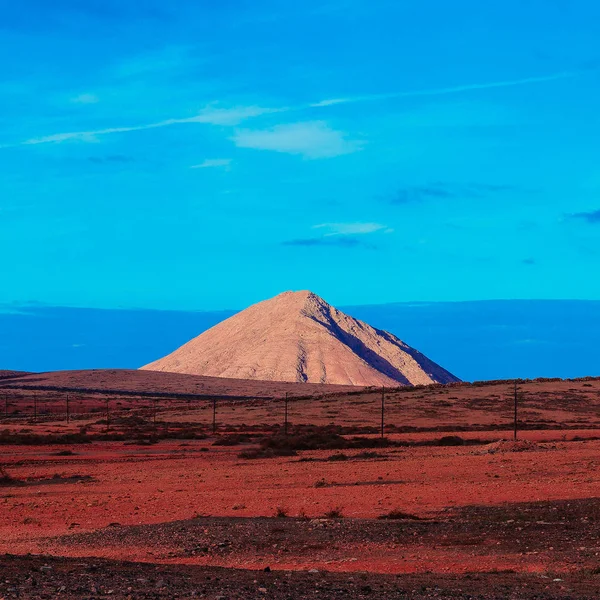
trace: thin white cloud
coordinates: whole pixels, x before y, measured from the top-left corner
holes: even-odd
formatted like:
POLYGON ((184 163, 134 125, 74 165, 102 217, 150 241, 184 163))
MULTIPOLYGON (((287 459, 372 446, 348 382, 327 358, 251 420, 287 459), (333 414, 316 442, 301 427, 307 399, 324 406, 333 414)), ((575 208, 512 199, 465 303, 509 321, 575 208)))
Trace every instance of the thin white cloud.
POLYGON ((384 94, 375 94, 345 98, 331 99, 326 99, 310 105, 312 107, 322 107, 346 103, 355 103, 409 97, 428 96, 436 96, 460 93, 468 91, 498 88, 511 87, 573 78, 581 75, 581 72, 573 71, 566 71, 544 76, 531 77, 512 80, 467 84, 442 88, 437 88, 399 92, 395 92, 384 94))
POLYGON ((333 105, 347 103, 352 101, 352 99, 346 98, 336 98, 332 99, 329 99, 316 102, 309 104, 309 107, 314 108, 333 106, 333 105))
POLYGON ((264 150, 301 155, 309 159, 329 158, 351 153, 360 150, 363 142, 346 139, 345 133, 330 128, 324 121, 309 121, 282 125, 264 130, 240 130, 231 138, 238 147, 264 150))
POLYGON ((171 126, 180 124, 201 123, 226 126, 233 126, 247 119, 267 114, 282 112, 289 110, 288 108, 264 108, 256 106, 242 107, 237 107, 226 109, 209 106, 200 111, 197 115, 191 117, 176 119, 168 119, 153 123, 134 126, 108 128, 95 130, 62 133, 30 139, 19 143, 0 145, 0 148, 5 148, 24 145, 34 145, 50 143, 60 143, 71 140, 88 141, 96 141, 97 137, 112 134, 134 132, 171 126))
POLYGON ((257 106, 241 106, 230 108, 219 108, 213 105, 209 105, 200 112, 198 116, 194 117, 194 122, 206 123, 214 125, 229 126, 235 126, 248 119, 276 113, 286 112, 291 109, 287 107, 275 108, 268 108, 257 106))
POLYGON ((97 95, 90 93, 83 93, 71 99, 71 103, 82 104, 94 104, 99 102, 99 98, 97 95))
MULTIPOLYGON (((466 84, 457 86, 381 94, 375 94, 344 98, 333 98, 298 106, 273 108, 254 106, 241 106, 229 108, 221 108, 210 104, 193 117, 167 119, 153 123, 133 126, 118 127, 96 130, 61 133, 33 138, 20 142, 0 145, 0 149, 24 145, 31 145, 51 143, 59 143, 71 140, 94 141, 96 137, 118 133, 125 133, 192 123, 204 123, 221 126, 235 126, 246 120, 264 115, 304 110, 318 107, 323 108, 344 104, 375 101, 398 98, 426 96, 440 96, 478 90, 519 86, 574 78, 581 75, 586 71, 565 71, 550 75, 492 82, 466 84)), ((238 132, 233 139, 241 142, 237 145, 257 143, 267 145, 295 132, 275 129, 269 133, 264 131, 261 139, 260 132, 238 132)), ((339 152, 334 151, 336 143, 330 133, 331 152, 316 157, 331 156, 357 150, 357 146, 338 138, 337 144, 339 152)), ((293 153, 303 154, 308 157, 314 157, 310 151, 297 150, 293 153)), ((290 144, 287 150, 278 150, 284 152, 292 152, 295 144, 290 144)), ((283 128, 295 128, 298 124, 279 126, 283 128)), ((301 137, 300 131, 296 131, 296 138, 301 137)), ((243 147, 257 147, 251 144, 243 147)), ((313 128, 313 136, 318 132, 313 128)), ((301 146, 297 138, 296 143, 301 146)))
POLYGON ((370 222, 356 222, 352 223, 324 223, 313 226, 313 229, 324 229, 328 232, 324 236, 345 235, 361 235, 373 233, 383 230, 386 233, 391 233, 393 230, 382 224, 370 222))
POLYGON ((194 165, 189 168, 193 169, 214 168, 223 168, 227 169, 231 166, 232 159, 206 159, 201 163, 194 165))

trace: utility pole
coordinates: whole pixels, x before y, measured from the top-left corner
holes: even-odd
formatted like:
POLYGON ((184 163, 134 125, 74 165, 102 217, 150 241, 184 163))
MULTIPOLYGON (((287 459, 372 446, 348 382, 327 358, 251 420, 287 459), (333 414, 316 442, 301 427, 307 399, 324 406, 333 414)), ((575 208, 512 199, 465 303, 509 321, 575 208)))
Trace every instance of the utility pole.
POLYGON ((385 388, 386 387, 382 386, 381 395, 381 437, 383 440, 384 436, 385 413, 385 388))
POLYGON ((67 425, 70 421, 70 413, 69 400, 69 396, 67 392, 66 397, 66 419, 67 425))
POLYGON ((216 397, 213 397, 213 434, 215 434, 217 429, 216 418, 216 397))
POLYGON ((288 436, 288 393, 286 390, 285 397, 285 411, 284 430, 284 435, 288 436))
POLYGON ((515 379, 514 386, 514 441, 517 441, 517 435, 518 409, 518 397, 517 386, 517 382, 515 379))

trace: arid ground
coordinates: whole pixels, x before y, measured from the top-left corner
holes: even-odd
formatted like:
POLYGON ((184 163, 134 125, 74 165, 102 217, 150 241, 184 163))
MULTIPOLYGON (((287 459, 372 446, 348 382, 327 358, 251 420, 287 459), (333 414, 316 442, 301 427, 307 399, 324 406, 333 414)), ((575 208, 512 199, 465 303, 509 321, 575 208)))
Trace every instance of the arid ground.
POLYGON ((0 397, 8 411, 0 427, 3 472, 0 481, 0 598, 173 598, 597 598, 600 589, 600 380, 518 382, 519 443, 512 443, 514 383, 459 384, 385 391, 385 438, 380 438, 381 390, 334 390, 279 384, 262 394, 239 385, 231 399, 231 387, 201 392, 191 383, 183 390, 164 377, 149 384, 123 371, 73 375, 10 376, 0 381, 0 397), (284 392, 289 395, 287 436, 284 430, 284 392), (69 393, 69 423, 64 408, 69 393))

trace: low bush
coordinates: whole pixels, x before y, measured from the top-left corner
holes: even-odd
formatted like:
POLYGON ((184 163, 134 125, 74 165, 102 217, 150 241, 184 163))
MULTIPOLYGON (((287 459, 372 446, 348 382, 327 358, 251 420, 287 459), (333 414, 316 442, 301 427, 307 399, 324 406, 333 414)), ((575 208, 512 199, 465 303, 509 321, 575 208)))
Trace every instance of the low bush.
POLYGON ((465 445, 465 440, 459 436, 444 436, 438 440, 437 444, 440 446, 460 446, 465 445))
POLYGON ((271 458, 282 457, 297 456, 297 454, 294 450, 282 449, 265 448, 259 447, 261 448, 256 448, 245 450, 239 453, 237 457, 244 459, 250 459, 271 458))
POLYGON ((234 446, 246 443, 252 442, 255 438, 255 436, 248 434, 232 434, 230 435, 225 435, 218 438, 213 442, 212 446, 234 446))
POLYGON ((335 453, 337 454, 330 455, 327 460, 330 461, 347 461, 349 458, 346 454, 342 453, 335 453))
POLYGON ((369 451, 365 451, 363 452, 357 453, 354 457, 354 458, 361 459, 371 459, 384 458, 387 456, 385 455, 377 452, 369 451))
POLYGON ((418 516, 406 513, 398 509, 394 509, 388 513, 379 516, 378 519, 401 520, 422 520, 418 516))
POLYGON ((15 479, 10 475, 8 473, 1 465, 0 467, 0 485, 9 485, 15 482, 15 479))
MULTIPOLYGON (((277 433, 261 439, 259 448, 242 451, 238 456, 245 459, 262 458, 271 458, 281 456, 295 456, 298 451, 355 449, 372 448, 380 448, 401 445, 386 438, 360 437, 346 438, 339 434, 326 429, 316 429, 288 436, 277 433)), ((349 458, 333 458, 329 460, 345 460, 349 458)))

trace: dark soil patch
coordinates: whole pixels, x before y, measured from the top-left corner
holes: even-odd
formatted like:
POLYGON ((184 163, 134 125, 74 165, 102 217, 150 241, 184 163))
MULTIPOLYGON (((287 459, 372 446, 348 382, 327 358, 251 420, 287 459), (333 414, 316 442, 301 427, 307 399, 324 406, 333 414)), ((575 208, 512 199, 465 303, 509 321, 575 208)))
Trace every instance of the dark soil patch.
POLYGON ((306 553, 307 548, 323 547, 323 557, 334 550, 337 543, 359 547, 371 544, 388 545, 392 548, 420 545, 463 548, 471 545, 473 556, 488 556, 498 554, 528 554, 532 552, 545 553, 548 564, 562 565, 599 566, 595 551, 600 533, 600 498, 587 500, 509 504, 501 506, 473 506, 438 514, 434 519, 416 520, 414 515, 404 515, 399 519, 361 519, 347 518, 327 523, 319 518, 285 518, 202 517, 191 520, 153 525, 144 525, 104 529, 97 532, 64 536, 54 540, 68 547, 138 548, 151 547, 155 554, 170 558, 203 555, 217 556, 227 554, 269 559, 275 543, 278 551, 289 555, 306 553))
POLYGON ((97 559, 74 559, 39 556, 0 556, 0 598, 59 598, 72 599, 107 597, 122 600, 133 598, 174 599, 197 597, 234 600, 318 598, 322 600, 352 600, 365 598, 399 600, 436 600, 497 600, 501 598, 518 598, 524 600, 590 600, 598 597, 600 582, 598 577, 586 572, 569 575, 558 581, 537 576, 501 572, 452 576, 429 574, 396 576, 361 573, 337 573, 300 571, 288 572, 272 570, 268 564, 260 571, 145 563, 120 562, 97 559))

